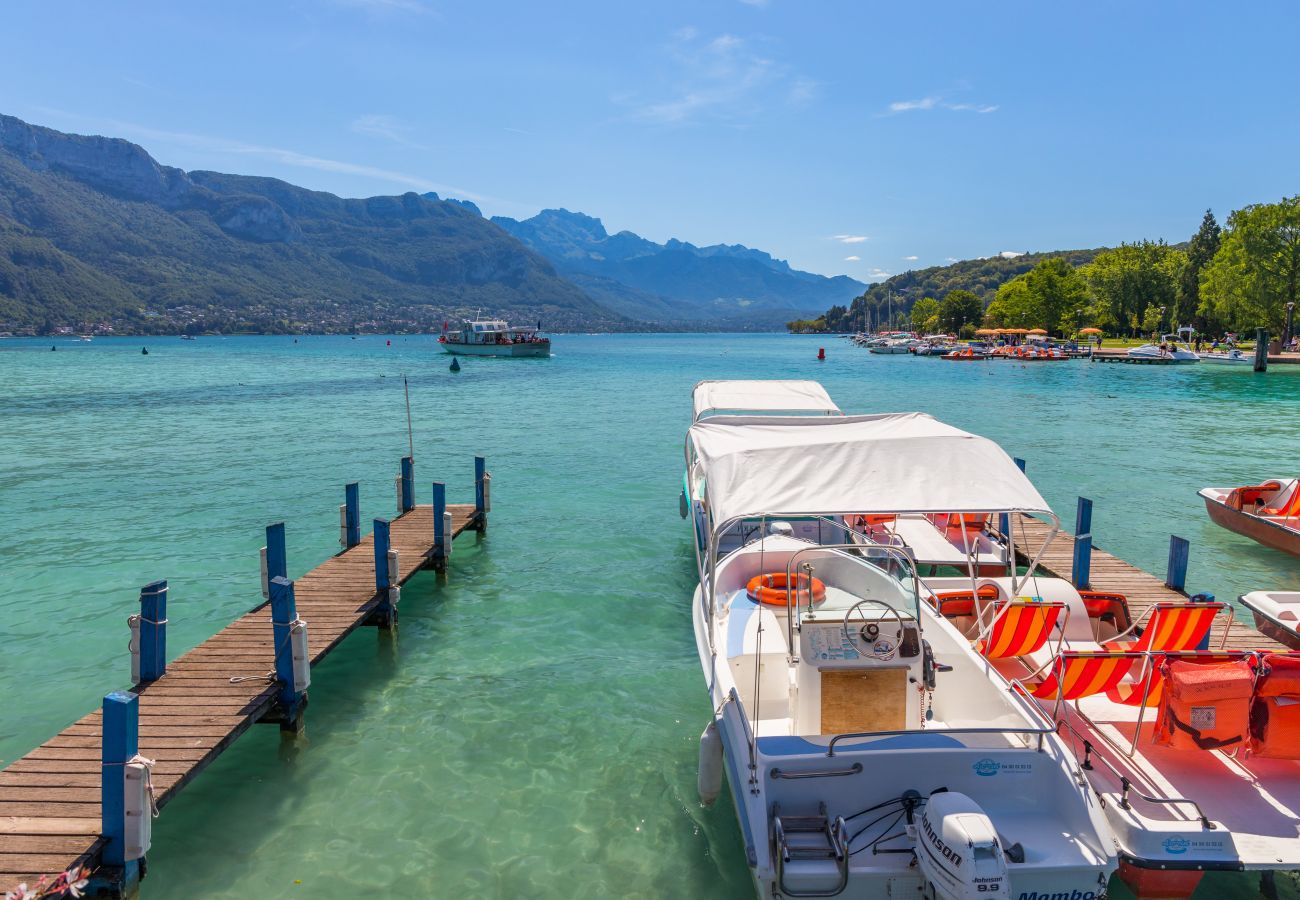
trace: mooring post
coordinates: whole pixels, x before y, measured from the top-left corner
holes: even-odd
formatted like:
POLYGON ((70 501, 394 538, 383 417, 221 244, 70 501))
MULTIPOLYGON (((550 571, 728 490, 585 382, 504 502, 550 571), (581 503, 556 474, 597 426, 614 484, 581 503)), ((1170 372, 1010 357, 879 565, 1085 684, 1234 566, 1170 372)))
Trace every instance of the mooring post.
POLYGON ((162 677, 166 670, 167 580, 161 580, 152 583, 141 589, 139 600, 140 604, 140 638, 139 643, 140 661, 139 682, 154 681, 162 677))
POLYGON ((450 536, 451 530, 447 522, 446 507, 445 483, 435 482, 432 486, 433 523, 434 530, 433 566, 436 572, 445 572, 447 561, 450 555, 450 536))
POLYGON ((402 458, 401 463, 401 513, 406 513, 414 508, 414 490, 413 457, 407 456, 402 458))
MULTIPOLYGON (((999 516, 999 530, 1005 542, 1009 542, 1010 528, 1010 515, 1002 512, 999 516)), ((1012 458, 1023 474, 1025 470, 1025 460, 1018 458, 1012 458)))
POLYGON ((267 525, 266 532, 267 576, 268 583, 277 578, 287 578, 287 561, 284 522, 267 525))
POLYGON ((1180 537, 1171 535, 1168 559, 1166 586, 1180 592, 1184 591, 1189 557, 1189 541, 1180 537))
POLYGON ((487 486, 486 482, 490 477, 486 472, 485 457, 475 456, 475 514, 476 530, 481 533, 485 533, 487 529, 487 486))
POLYGON ((139 713, 137 694, 117 690, 104 696, 102 704, 101 831, 107 841, 101 854, 106 866, 122 870, 122 893, 129 896, 140 880, 139 859, 128 859, 125 764, 138 754, 139 713))
POLYGON ((1089 498, 1078 497, 1072 568, 1072 583, 1078 589, 1089 588, 1092 541, 1091 526, 1093 504, 1089 498))
POLYGON ((1267 368, 1268 345, 1269 335, 1268 330, 1264 328, 1256 328, 1256 341, 1253 368, 1255 372, 1266 372, 1267 368))
MULTIPOLYGON (((280 724, 282 731, 298 731, 304 696, 303 692, 309 683, 308 665, 305 659, 295 667, 295 633, 305 627, 297 618, 294 583, 282 575, 270 580, 271 605, 275 659, 275 672, 279 685, 277 698, 283 714, 280 724)), ((300 652, 305 650, 305 640, 301 640, 300 652)))
POLYGON ((397 602, 400 596, 400 588, 397 583, 399 576, 397 551, 391 547, 390 520, 376 518, 374 522, 373 537, 376 591, 380 596, 380 601, 368 622, 386 628, 395 623, 397 616, 397 602))
POLYGON ((359 500, 359 484, 355 482, 345 485, 346 512, 345 517, 346 539, 346 549, 356 546, 361 541, 361 530, 359 500))

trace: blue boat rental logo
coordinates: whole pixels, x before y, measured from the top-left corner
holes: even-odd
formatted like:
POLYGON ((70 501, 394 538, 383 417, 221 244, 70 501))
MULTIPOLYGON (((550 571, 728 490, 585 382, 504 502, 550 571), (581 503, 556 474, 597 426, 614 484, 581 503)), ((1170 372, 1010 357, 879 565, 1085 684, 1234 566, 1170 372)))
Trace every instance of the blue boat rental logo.
POLYGON ((1169 837, 1163 843, 1163 847, 1166 852, 1173 855, 1181 854, 1186 852, 1190 846, 1190 840, 1180 837, 1169 837))
POLYGON ((1001 767, 1001 764, 989 758, 984 758, 974 763, 972 766, 973 771, 980 776, 992 776, 997 774, 1001 767))

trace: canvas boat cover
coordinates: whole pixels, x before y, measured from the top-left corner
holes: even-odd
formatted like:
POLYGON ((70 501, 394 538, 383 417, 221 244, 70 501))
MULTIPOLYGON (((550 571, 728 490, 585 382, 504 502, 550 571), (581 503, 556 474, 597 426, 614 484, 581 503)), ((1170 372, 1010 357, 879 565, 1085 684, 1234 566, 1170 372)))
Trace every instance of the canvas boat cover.
POLYGON ((840 411, 823 387, 817 382, 809 380, 723 380, 699 382, 693 390, 694 420, 711 411, 782 412, 790 413, 839 415, 840 411))
POLYGON ((691 426, 688 437, 707 483, 708 508, 715 527, 734 519, 770 514, 782 516, 909 512, 915 513, 1020 511, 1051 514, 1050 508, 1013 460, 992 440, 957 429, 921 412, 862 416, 786 418, 736 417, 703 420, 691 426))

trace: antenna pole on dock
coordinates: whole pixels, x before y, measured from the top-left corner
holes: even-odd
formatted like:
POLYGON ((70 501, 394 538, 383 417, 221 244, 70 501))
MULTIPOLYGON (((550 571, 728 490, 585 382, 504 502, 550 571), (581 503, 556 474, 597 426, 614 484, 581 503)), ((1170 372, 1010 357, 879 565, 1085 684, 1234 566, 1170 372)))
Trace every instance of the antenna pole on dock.
POLYGON ((413 448, 413 435, 409 393, 409 384, 405 372, 403 378, 405 396, 406 412, 408 427, 408 451, 410 459, 413 461, 414 457, 413 448))

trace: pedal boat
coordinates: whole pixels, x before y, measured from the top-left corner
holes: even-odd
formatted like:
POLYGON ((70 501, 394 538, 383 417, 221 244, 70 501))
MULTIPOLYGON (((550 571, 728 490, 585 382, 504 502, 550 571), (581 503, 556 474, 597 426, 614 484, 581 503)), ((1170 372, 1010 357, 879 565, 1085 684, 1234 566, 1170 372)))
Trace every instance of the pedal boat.
POLYGON ((1271 547, 1300 557, 1300 480, 1292 479, 1273 479, 1254 485, 1233 488, 1208 486, 1197 493, 1204 501, 1211 520, 1220 526, 1271 547))
POLYGON ((1241 596, 1238 601, 1252 612, 1256 628, 1264 635, 1295 650, 1300 650, 1300 592, 1256 591, 1241 596))
POLYGON ((723 417, 696 422, 688 432, 687 467, 700 472, 705 541, 696 547, 700 581, 691 604, 697 647, 714 712, 700 741, 700 792, 706 804, 718 796, 725 771, 758 897, 1102 897, 1117 861, 1114 839, 1100 803, 1054 723, 1026 693, 1001 674, 932 603, 906 548, 844 540, 844 520, 862 511, 899 517, 994 509, 1010 495, 1012 508, 1051 515, 1038 493, 997 445, 919 414, 807 418, 778 423, 723 417))

